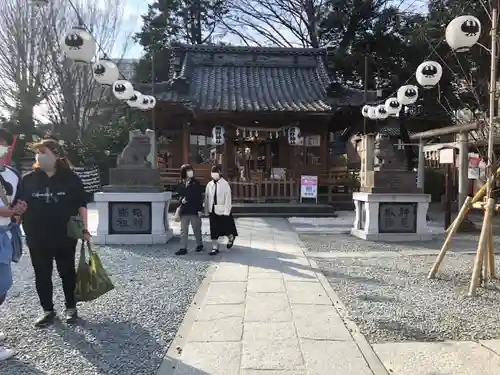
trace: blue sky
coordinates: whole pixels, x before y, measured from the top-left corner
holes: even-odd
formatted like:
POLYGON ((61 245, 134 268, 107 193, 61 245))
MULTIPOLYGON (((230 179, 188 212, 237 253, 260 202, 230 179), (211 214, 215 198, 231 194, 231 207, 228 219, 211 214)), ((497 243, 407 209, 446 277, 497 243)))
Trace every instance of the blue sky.
MULTIPOLYGON (((112 52, 111 56, 120 56, 123 50, 123 45, 127 43, 126 36, 133 35, 133 33, 140 30, 142 23, 141 15, 147 12, 147 4, 153 2, 153 0, 123 0, 124 4, 124 18, 122 26, 123 30, 122 35, 116 42, 116 47, 112 52)), ((125 57, 128 58, 139 58, 143 52, 141 46, 129 39, 128 44, 129 48, 127 50, 125 57)))

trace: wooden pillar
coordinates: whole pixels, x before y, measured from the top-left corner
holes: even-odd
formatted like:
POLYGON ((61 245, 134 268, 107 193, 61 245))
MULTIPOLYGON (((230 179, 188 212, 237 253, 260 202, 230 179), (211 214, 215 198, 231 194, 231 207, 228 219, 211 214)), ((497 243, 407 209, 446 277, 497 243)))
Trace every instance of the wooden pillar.
POLYGON ((462 207, 468 195, 468 187, 469 183, 468 176, 468 132, 460 132, 459 135, 459 174, 458 195, 458 199, 459 207, 462 207))
POLYGON ((190 139, 189 126, 190 124, 184 121, 183 124, 183 134, 182 139, 183 143, 182 160, 182 164, 186 164, 189 163, 189 153, 190 139))
POLYGON ((227 177, 228 179, 228 143, 227 145, 228 139, 232 139, 226 135, 223 147, 222 158, 222 172, 226 179, 227 177))
POLYGON ((321 153, 320 157, 321 163, 328 172, 329 168, 329 136, 328 127, 327 127, 321 136, 320 145, 321 149, 321 153))

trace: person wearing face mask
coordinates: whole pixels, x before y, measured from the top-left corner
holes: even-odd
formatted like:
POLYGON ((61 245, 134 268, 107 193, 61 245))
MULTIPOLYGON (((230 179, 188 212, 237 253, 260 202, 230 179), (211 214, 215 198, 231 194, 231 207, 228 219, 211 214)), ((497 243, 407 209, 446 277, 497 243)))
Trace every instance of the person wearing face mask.
POLYGON ((71 217, 79 214, 84 222, 84 229, 82 233, 82 239, 88 241, 90 237, 87 224, 87 198, 83 184, 79 176, 72 171, 71 166, 58 142, 51 139, 46 139, 32 146, 36 152, 36 162, 32 171, 23 176, 17 195, 19 199, 27 202, 27 209, 21 217, 35 275, 35 283, 43 313, 34 325, 40 328, 50 325, 54 322, 56 315, 53 302, 53 292, 52 277, 54 260, 62 283, 66 305, 64 317, 67 323, 76 323, 77 315, 75 295, 76 280, 75 257, 77 240, 68 236, 68 223, 71 217))
POLYGON ((232 208, 232 204, 231 189, 229 184, 221 175, 221 168, 215 164, 211 170, 211 174, 212 180, 207 184, 205 192, 205 212, 209 216, 210 228, 210 232, 212 243, 212 249, 209 255, 215 255, 219 253, 219 238, 226 236, 228 239, 226 247, 229 249, 233 246, 235 238, 238 235, 234 219, 231 212, 232 208))
POLYGON ((184 255, 188 252, 187 248, 189 227, 190 224, 194 233, 197 245, 195 249, 196 252, 201 252, 203 248, 201 224, 201 218, 203 211, 203 191, 200 183, 194 176, 194 171, 191 165, 185 163, 180 170, 180 174, 183 181, 179 194, 181 232, 180 233, 181 247, 174 255, 184 255))
MULTIPOLYGON (((10 147, 13 142, 13 136, 6 130, 0 128, 0 306, 6 300, 7 294, 13 283, 11 263, 19 260, 22 250, 22 235, 14 217, 23 213, 26 208, 26 203, 19 200, 13 205, 12 203, 17 191, 20 179, 19 173, 14 169, 5 164, 5 157, 9 152, 10 147), (17 241, 17 249, 15 249, 14 242, 17 241)), ((15 353, 13 350, 1 345, 1 342, 6 339, 6 335, 0 332, 0 362, 12 357, 15 353)))

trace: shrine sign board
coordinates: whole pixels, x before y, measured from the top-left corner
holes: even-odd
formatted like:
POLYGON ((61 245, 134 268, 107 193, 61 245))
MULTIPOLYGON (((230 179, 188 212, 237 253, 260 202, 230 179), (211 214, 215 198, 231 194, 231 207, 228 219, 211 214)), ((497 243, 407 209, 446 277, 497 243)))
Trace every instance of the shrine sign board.
POLYGON ((152 234, 152 215, 151 202, 109 202, 109 234, 152 234))
POLYGON ((300 184, 300 199, 301 203, 304 198, 315 199, 317 204, 318 196, 318 176, 301 175, 300 184))
POLYGON ((379 233, 417 233, 417 203, 379 203, 379 233))

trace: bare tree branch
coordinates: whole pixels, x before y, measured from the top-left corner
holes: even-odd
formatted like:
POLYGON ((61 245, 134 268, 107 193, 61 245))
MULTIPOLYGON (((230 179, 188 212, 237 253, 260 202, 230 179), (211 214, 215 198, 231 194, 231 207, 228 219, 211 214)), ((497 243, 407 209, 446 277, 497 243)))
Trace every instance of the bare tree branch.
MULTIPOLYGON (((48 117, 56 126, 58 132, 68 139, 82 139, 90 124, 92 117, 102 112, 109 104, 110 98, 110 90, 100 85, 93 79, 91 66, 87 65, 75 64, 69 60, 65 59, 60 49, 60 38, 69 28, 77 23, 77 16, 72 9, 67 9, 64 13, 51 19, 50 28, 50 36, 54 45, 50 58, 52 77, 56 84, 56 88, 49 97, 46 97, 46 104, 48 108, 48 117)), ((98 56, 104 56, 109 55, 119 38, 120 42, 130 40, 131 35, 121 35, 121 30, 123 15, 123 3, 119 0, 112 0, 105 3, 95 0, 84 0, 76 4, 80 17, 93 34, 99 47, 98 56)), ((128 43, 125 42, 118 60, 118 64, 128 48, 128 43)))
POLYGON ((252 44, 270 44, 285 47, 292 47, 296 46, 316 48, 320 46, 319 23, 326 10, 326 0, 237 0, 228 16, 224 20, 224 24, 230 33, 233 33, 244 42, 252 44), (256 33, 260 38, 255 37, 256 33))

